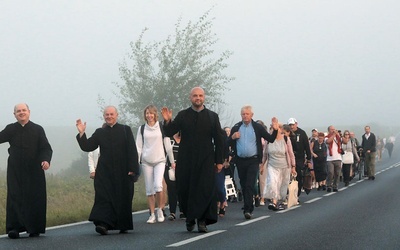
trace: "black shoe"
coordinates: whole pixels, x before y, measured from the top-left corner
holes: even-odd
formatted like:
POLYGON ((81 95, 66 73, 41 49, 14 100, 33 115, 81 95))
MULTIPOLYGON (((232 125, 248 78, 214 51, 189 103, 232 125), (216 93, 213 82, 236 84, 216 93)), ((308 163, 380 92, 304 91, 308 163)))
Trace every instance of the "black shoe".
POLYGON ((375 180, 375 176, 371 176, 371 180, 375 180))
POLYGON ((333 190, 329 187, 328 186, 327 191, 328 193, 332 191, 333 190))
POLYGON ((243 196, 241 191, 239 189, 238 194, 238 201, 242 201, 243 200, 243 196))
POLYGON ((252 216, 251 213, 248 212, 244 213, 245 220, 246 219, 251 219, 252 216))
POLYGON ((19 232, 14 230, 10 230, 12 231, 9 231, 8 236, 10 239, 15 239, 19 238, 19 232))
POLYGON ((233 203, 235 203, 239 200, 235 197, 233 197, 231 201, 233 203))
POLYGON ((186 219, 186 218, 185 214, 181 212, 179 216, 180 219, 186 219))
POLYGON ((29 237, 39 237, 40 235, 40 233, 31 233, 30 232, 29 237))
POLYGON ((333 188, 333 192, 338 192, 338 189, 337 188, 333 188))
POLYGON ((219 211, 219 215, 220 217, 224 217, 225 213, 225 206, 224 208, 220 208, 219 211))
POLYGON ((260 205, 260 198, 259 197, 255 197, 254 200, 255 200, 254 204, 255 202, 255 207, 259 207, 260 205))
POLYGON ((124 234, 128 233, 128 230, 121 230, 120 229, 119 234, 124 234))
POLYGON ((186 222, 186 227, 187 231, 192 232, 194 230, 195 224, 196 224, 194 220, 190 222, 186 222))
POLYGON ((97 225, 95 229, 96 232, 102 235, 107 235, 108 233, 107 227, 103 225, 97 225))
POLYGON ((326 190, 326 185, 322 185, 322 190, 326 191, 324 190, 326 190))
POLYGON ((275 204, 271 202, 270 204, 269 202, 268 209, 271 210, 275 210, 276 208, 276 204, 275 204))
POLYGON ((172 213, 168 216, 168 220, 173 221, 177 218, 176 217, 174 213, 172 213))
POLYGON ((322 190, 322 186, 318 186, 317 191, 318 191, 322 190))
POLYGON ((198 227, 198 232, 201 233, 207 233, 208 231, 208 229, 207 229, 205 221, 198 221, 197 225, 198 227))
POLYGON ((349 182, 345 182, 345 186, 349 186, 349 182))

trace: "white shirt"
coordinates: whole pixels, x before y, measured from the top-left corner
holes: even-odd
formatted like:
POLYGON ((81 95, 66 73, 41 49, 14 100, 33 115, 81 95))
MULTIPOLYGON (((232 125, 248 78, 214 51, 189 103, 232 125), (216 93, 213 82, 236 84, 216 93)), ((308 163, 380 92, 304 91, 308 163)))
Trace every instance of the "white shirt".
POLYGON ((174 158, 172 148, 169 137, 165 137, 162 140, 162 136, 159 122, 158 121, 151 127, 146 122, 143 134, 144 140, 143 139, 140 130, 140 126, 137 133, 136 142, 137 151, 138 151, 139 160, 143 161, 150 164, 157 164, 161 162, 166 162, 166 159, 164 149, 164 145, 169 158, 171 162, 174 162, 174 158))
POLYGON ((98 161, 100 154, 100 152, 99 147, 93 151, 89 152, 88 155, 88 159, 89 173, 95 172, 95 171, 97 167, 98 161))
MULTIPOLYGON (((341 155, 338 151, 338 145, 336 141, 336 138, 334 138, 334 141, 332 143, 332 156, 330 156, 329 145, 327 142, 327 161, 343 160, 341 155)), ((325 144, 327 139, 328 138, 325 138, 325 144)))

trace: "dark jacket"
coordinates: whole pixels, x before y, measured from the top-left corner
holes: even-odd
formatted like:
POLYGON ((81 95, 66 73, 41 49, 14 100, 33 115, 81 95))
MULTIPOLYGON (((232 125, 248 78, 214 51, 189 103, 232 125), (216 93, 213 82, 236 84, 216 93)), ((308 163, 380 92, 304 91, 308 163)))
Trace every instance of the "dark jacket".
POLYGON ((180 204, 188 222, 195 219, 205 219, 207 225, 216 223, 218 219, 217 210, 217 202, 215 176, 215 164, 223 164, 223 152, 224 148, 223 135, 218 115, 214 112, 205 108, 201 111, 197 112, 190 107, 179 112, 173 121, 164 124, 164 131, 165 135, 171 137, 180 130, 181 138, 178 157, 176 164, 176 182, 180 204))
POLYGON ((132 211, 132 201, 134 193, 134 177, 127 174, 130 172, 139 173, 138 155, 132 131, 129 126, 116 123, 113 127, 107 126, 97 129, 89 139, 84 133, 82 137, 77 134, 76 138, 81 149, 86 152, 92 151, 100 146, 100 155, 96 171, 96 176, 94 180, 95 194, 95 199, 93 207, 88 221, 107 223, 111 227, 108 229, 133 230, 132 211))
MULTIPOLYGON (((271 143, 275 141, 277 134, 278 130, 274 130, 272 134, 269 134, 265 128, 260 124, 253 120, 251 121, 255 132, 257 149, 257 156, 260 164, 261 163, 262 163, 263 150, 261 138, 263 138, 269 142, 271 143)), ((237 123, 232 127, 231 132, 229 138, 229 143, 234 154, 237 158, 237 155, 236 140, 232 139, 232 135, 236 132, 238 132, 240 127, 243 123, 242 121, 237 123)))
POLYGON ((310 145, 306 132, 300 128, 297 128, 297 130, 293 132, 295 141, 294 144, 294 152, 296 160, 304 160, 304 159, 306 155, 307 160, 311 160, 311 154, 310 145))
POLYGON ((372 152, 376 152, 376 138, 374 134, 372 133, 370 133, 370 135, 368 139, 367 140, 365 133, 362 137, 362 147, 364 152, 367 152, 365 151, 370 150, 372 152))

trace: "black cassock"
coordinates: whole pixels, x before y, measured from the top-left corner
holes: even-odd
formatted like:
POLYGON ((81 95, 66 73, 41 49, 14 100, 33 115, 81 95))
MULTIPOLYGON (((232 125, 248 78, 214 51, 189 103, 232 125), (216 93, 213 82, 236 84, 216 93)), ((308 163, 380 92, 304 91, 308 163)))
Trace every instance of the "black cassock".
POLYGON ((10 146, 8 150, 9 154, 7 172, 7 194, 6 217, 6 232, 13 230, 21 232, 26 231, 29 233, 45 233, 46 221, 46 209, 47 203, 45 174, 41 166, 42 161, 46 161, 50 163, 52 156, 52 149, 46 137, 44 130, 41 126, 30 121, 23 126, 17 122, 6 126, 4 130, 0 132, 0 143, 9 142, 10 146))
POLYGON ((216 175, 216 171, 215 164, 223 164, 223 137, 220 122, 217 114, 205 108, 200 113, 190 108, 179 112, 173 121, 164 125, 165 135, 171 137, 180 130, 181 132, 181 139, 178 158, 176 164, 176 182, 178 193, 179 201, 187 218, 187 222, 197 219, 205 219, 206 224, 211 224, 216 223, 218 218, 217 214, 216 175))
POLYGON ((138 155, 133 135, 130 126, 122 125, 117 123, 113 127, 107 126, 97 129, 90 138, 87 138, 85 133, 81 138, 77 134, 77 140, 81 149, 87 152, 93 151, 100 146, 100 153, 94 181, 95 195, 95 201, 89 219, 96 224, 105 223, 109 225, 108 229, 129 230, 133 229, 132 214, 132 202, 134 191, 134 184, 132 176, 128 176, 128 172, 133 172, 139 175, 139 170, 138 155))

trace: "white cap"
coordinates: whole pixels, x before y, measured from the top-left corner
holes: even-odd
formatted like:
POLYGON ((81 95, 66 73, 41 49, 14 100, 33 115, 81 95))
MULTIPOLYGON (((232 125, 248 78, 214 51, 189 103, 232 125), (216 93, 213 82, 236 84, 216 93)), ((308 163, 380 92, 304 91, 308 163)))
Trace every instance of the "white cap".
POLYGON ((288 122, 287 122, 290 126, 290 124, 294 124, 298 122, 297 121, 295 118, 289 118, 288 122))

